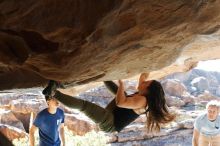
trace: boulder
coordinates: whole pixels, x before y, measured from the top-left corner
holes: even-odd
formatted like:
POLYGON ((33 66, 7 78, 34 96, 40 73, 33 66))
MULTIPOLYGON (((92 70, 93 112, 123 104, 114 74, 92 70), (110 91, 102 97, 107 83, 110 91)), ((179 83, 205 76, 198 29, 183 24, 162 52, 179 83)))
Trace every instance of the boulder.
POLYGON ((189 103, 193 104, 195 101, 195 97, 190 94, 191 93, 186 92, 182 95, 181 99, 185 104, 189 103))
POLYGON ((203 92, 205 93, 199 94, 196 98, 195 97, 196 101, 201 102, 206 101, 204 102, 208 102, 208 101, 216 99, 216 96, 215 96, 208 91, 206 90, 203 92))
POLYGON ((90 131, 94 130, 98 130, 98 128, 96 124, 86 117, 87 116, 81 115, 65 114, 65 126, 75 134, 79 135, 83 135, 90 131))
POLYGON ((184 105, 185 105, 185 103, 181 98, 173 96, 166 96, 166 101, 168 106, 173 106, 180 107, 184 105))
POLYGON ((184 93, 185 91, 186 93, 186 88, 183 83, 182 84, 179 80, 173 79, 168 79, 164 81, 163 80, 162 85, 166 94, 168 94, 170 96, 174 96, 181 97, 184 93))
POLYGON ((24 138, 25 137, 29 135, 22 130, 18 128, 11 126, 3 124, 0 124, 0 132, 4 135, 11 141, 14 139, 20 138, 24 138))
POLYGON ((0 108, 0 122, 1 124, 5 124, 15 127, 24 131, 24 127, 21 121, 18 120, 13 113, 14 112, 12 112, 8 110, 1 110, 0 108))
POLYGON ((35 92, 38 92, 37 94, 35 93, 36 94, 32 93, 26 93, 28 92, 24 90, 21 94, 21 91, 19 91, 19 92, 15 90, 13 91, 0 93, 0 103, 3 105, 9 105, 11 101, 15 100, 15 101, 19 99, 19 100, 23 100, 23 101, 28 99, 31 100, 35 100, 42 99, 42 95, 39 94, 39 91, 38 89, 35 89, 35 92))
POLYGON ((18 120, 23 124, 25 131, 25 132, 29 133, 30 123, 31 113, 25 113, 13 112, 13 113, 18 120))
POLYGON ((18 113, 25 113, 23 114, 27 113, 34 112, 36 113, 47 107, 47 105, 45 101, 46 100, 40 101, 37 99, 33 99, 27 100, 23 99, 19 99, 17 100, 13 100, 10 102, 11 110, 18 113))
POLYGON ((207 79, 208 78, 202 77, 196 77, 198 78, 194 78, 191 82, 191 84, 194 88, 195 86, 197 90, 199 92, 204 92, 204 90, 208 90, 209 88, 209 83, 207 79))
POLYGON ((220 87, 219 85, 216 91, 216 95, 220 97, 220 87))
POLYGON ((194 125, 195 119, 189 119, 182 121, 178 123, 177 124, 179 128, 184 129, 182 128, 189 129, 193 129, 194 127, 194 125))

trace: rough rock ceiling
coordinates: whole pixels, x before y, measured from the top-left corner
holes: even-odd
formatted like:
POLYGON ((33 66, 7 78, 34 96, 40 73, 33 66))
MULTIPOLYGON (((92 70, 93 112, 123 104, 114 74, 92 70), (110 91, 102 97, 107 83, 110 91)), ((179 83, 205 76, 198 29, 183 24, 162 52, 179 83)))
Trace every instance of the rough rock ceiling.
POLYGON ((152 72, 152 78, 161 77, 170 73, 180 71, 186 71, 196 64, 196 61, 220 58, 220 34, 219 30, 220 26, 220 1, 216 0, 128 0, 18 0, 0 0, 0 90, 6 89, 31 87, 38 86, 45 84, 48 79, 52 79, 67 82, 72 85, 84 84, 93 81, 100 81, 112 79, 127 78, 136 75, 141 72, 152 72))

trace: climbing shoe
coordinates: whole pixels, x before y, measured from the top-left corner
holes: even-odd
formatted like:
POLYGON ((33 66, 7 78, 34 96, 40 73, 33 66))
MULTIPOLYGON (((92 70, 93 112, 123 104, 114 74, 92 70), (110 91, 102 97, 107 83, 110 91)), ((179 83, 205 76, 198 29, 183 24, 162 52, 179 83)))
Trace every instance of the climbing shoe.
POLYGON ((47 86, 42 92, 45 96, 46 97, 47 96, 52 97, 55 92, 58 87, 59 89, 59 83, 55 81, 51 80, 50 80, 47 86))

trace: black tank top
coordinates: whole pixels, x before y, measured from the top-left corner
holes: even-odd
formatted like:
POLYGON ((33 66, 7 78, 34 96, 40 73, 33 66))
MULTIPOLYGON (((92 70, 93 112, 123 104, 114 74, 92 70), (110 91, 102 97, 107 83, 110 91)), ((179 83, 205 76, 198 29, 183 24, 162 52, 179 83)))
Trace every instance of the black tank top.
MULTIPOLYGON (((119 132, 125 127, 131 123, 132 122, 140 116, 136 113, 135 113, 133 109, 121 108, 117 106, 116 106, 114 110, 113 109, 114 119, 115 130, 119 132)), ((133 95, 130 95, 126 97, 132 96, 133 95)))
POLYGON ((119 132, 125 127, 131 123, 132 122, 140 116, 131 109, 116 107, 113 112, 114 116, 114 120, 115 130, 119 132))

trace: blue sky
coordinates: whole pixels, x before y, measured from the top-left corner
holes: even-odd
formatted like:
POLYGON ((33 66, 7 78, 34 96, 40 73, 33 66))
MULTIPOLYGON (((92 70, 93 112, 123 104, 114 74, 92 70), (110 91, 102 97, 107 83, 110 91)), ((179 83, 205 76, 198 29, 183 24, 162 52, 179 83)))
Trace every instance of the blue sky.
POLYGON ((216 71, 220 72, 220 59, 216 60, 212 60, 206 61, 201 61, 199 62, 197 67, 196 68, 196 69, 200 69, 208 71, 216 71))

